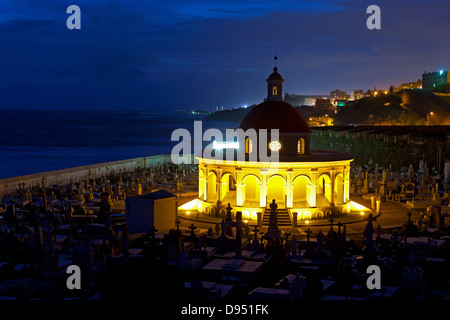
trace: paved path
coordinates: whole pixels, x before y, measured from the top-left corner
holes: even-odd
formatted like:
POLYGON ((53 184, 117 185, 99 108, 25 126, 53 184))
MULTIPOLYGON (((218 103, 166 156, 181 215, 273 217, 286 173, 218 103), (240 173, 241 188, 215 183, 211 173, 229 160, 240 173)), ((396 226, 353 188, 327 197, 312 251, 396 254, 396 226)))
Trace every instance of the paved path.
MULTIPOLYGON (((407 213, 411 211, 411 219, 413 222, 417 221, 424 210, 417 210, 406 207, 406 205, 398 202, 385 201, 381 203, 381 214, 377 216, 377 221, 373 222, 375 229, 379 223, 382 228, 387 227, 401 226, 408 220, 407 213)), ((211 227, 214 231, 215 224, 221 222, 222 218, 212 216, 194 212, 188 215, 183 213, 179 213, 181 223, 180 228, 186 228, 193 223, 200 229, 207 229, 211 227)), ((345 216, 336 218, 334 222, 334 229, 337 230, 336 224, 340 222, 346 225, 347 237, 354 239, 362 239, 362 234, 367 222, 358 214, 350 214, 345 216)), ((329 231, 330 223, 327 219, 313 221, 308 226, 312 232, 311 239, 315 238, 320 229, 325 234, 329 231)), ((294 234, 300 235, 300 238, 306 238, 306 225, 301 225, 297 228, 289 227, 280 227, 280 230, 294 234)), ((362 199, 361 195, 352 194, 349 199, 370 208, 371 206, 370 200, 362 199)), ((249 223, 250 227, 256 224, 256 221, 252 220, 249 223)), ((266 227, 262 227, 261 232, 265 231, 266 227)))

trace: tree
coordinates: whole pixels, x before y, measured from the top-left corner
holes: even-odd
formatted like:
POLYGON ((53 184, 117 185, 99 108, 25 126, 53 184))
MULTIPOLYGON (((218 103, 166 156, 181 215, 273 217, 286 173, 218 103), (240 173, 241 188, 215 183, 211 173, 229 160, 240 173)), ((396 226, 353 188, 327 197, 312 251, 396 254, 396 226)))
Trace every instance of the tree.
POLYGON ((389 94, 393 94, 394 92, 394 87, 392 84, 389 88, 389 94))

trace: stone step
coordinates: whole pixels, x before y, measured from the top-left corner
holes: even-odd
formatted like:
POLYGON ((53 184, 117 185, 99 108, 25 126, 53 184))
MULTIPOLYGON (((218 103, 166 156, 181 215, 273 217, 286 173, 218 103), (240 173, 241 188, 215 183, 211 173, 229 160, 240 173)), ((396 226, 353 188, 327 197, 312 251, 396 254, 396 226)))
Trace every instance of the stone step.
MULTIPOLYGON (((288 211, 284 209, 279 209, 281 210, 277 210, 277 222, 278 226, 292 226, 291 220, 288 211)), ((270 212, 268 209, 264 214, 263 218, 262 223, 263 226, 267 226, 269 225, 270 217, 270 212)))

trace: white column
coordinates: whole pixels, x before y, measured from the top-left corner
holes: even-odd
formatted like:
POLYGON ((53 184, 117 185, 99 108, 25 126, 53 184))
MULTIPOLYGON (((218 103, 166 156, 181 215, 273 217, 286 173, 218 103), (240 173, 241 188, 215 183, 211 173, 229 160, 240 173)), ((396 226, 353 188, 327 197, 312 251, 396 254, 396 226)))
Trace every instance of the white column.
POLYGON ((344 171, 344 203, 346 203, 349 201, 350 187, 350 183, 349 176, 350 168, 345 168, 344 171))
POLYGON ((266 207, 267 203, 266 204, 267 184, 267 169, 264 169, 264 168, 260 170, 261 182, 261 186, 260 191, 261 189, 260 198, 260 207, 266 207))
POLYGON ((242 193, 243 190, 242 185, 242 170, 241 168, 237 168, 236 171, 236 206, 242 206, 244 201, 244 196, 242 193))
POLYGON ((293 187, 292 178, 293 170, 291 169, 287 169, 286 172, 286 207, 288 208, 292 208, 293 206, 293 187))
POLYGON ((204 195, 203 200, 206 201, 208 200, 208 174, 209 172, 207 168, 205 166, 205 170, 204 187, 204 195))
POLYGON ((310 173, 311 183, 309 202, 309 206, 312 208, 315 208, 316 206, 317 180, 317 169, 311 169, 310 173))
POLYGON ((222 200, 221 197, 222 192, 221 183, 222 169, 218 169, 217 171, 216 169, 216 189, 217 201, 221 201, 222 200))
POLYGON ((331 182, 331 184, 330 203, 333 204, 335 203, 335 173, 337 173, 333 170, 330 170, 331 182))
POLYGON ((199 198, 203 196, 204 198, 205 190, 205 180, 207 180, 203 177, 200 177, 199 180, 199 198), (203 195, 202 193, 203 190, 203 195))

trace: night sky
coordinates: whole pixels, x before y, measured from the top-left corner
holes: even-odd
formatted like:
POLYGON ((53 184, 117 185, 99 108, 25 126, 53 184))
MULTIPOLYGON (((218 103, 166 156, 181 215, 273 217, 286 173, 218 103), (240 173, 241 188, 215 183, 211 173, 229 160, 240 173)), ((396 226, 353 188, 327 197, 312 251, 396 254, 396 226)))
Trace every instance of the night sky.
POLYGON ((383 88, 419 79, 424 70, 431 71, 449 68, 450 42, 448 36, 450 28, 450 0, 354 1, 277 1, 273 0, 169 1, 37 0, 1 0, 0 8, 0 109, 85 109, 166 111, 178 108, 202 108, 212 110, 217 106, 230 108, 262 102, 266 94, 266 78, 272 71, 275 52, 279 56, 278 67, 285 80, 284 92, 300 94, 327 94, 337 88, 343 90, 383 88), (366 29, 367 6, 375 4, 381 7, 381 30, 366 29), (67 6, 75 4, 81 8, 81 30, 67 30, 67 6))

